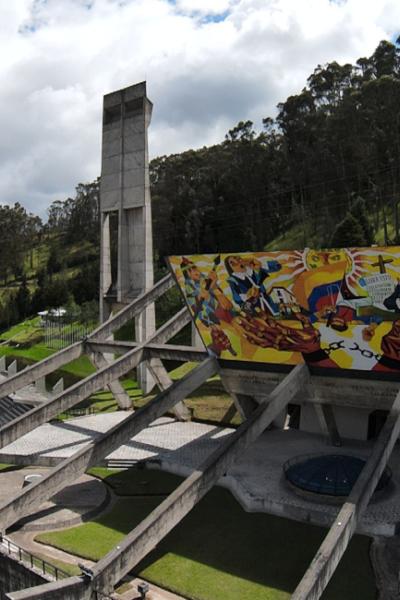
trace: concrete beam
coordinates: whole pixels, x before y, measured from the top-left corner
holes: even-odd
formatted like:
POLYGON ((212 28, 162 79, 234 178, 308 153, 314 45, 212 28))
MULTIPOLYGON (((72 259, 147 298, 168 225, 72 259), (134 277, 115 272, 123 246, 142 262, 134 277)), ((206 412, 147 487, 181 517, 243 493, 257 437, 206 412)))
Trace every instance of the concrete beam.
POLYGON ((64 412, 73 406, 87 398, 94 393, 102 389, 138 365, 143 359, 143 349, 138 347, 117 360, 111 365, 101 369, 96 373, 73 385, 65 391, 46 402, 41 405, 37 406, 4 426, 0 430, 0 447, 4 447, 20 437, 44 423, 64 412))
MULTIPOLYGON (((0 398, 9 395, 59 368, 61 366, 81 356, 84 350, 82 342, 78 342, 72 345, 8 378, 8 379, 0 384, 0 398)), ((103 324, 96 329, 88 336, 88 340, 99 341, 110 336, 116 331, 128 320, 138 315, 148 306, 169 289, 173 286, 174 282, 171 274, 169 274, 155 284, 151 290, 142 294, 132 302, 103 324)))
MULTIPOLYGON (((79 382, 70 387, 64 392, 17 418, 0 429, 0 447, 4 447, 33 429, 55 417, 121 377, 140 363, 144 357, 144 349, 146 341, 115 361, 79 382)), ((184 308, 173 317, 151 336, 150 341, 161 343, 167 340, 178 332, 190 318, 188 310, 184 308)))
MULTIPOLYGON (((161 361, 159 358, 152 358, 147 364, 149 370, 154 380, 160 391, 167 390, 171 386, 173 382, 161 361)), ((189 410, 182 401, 173 407, 173 412, 177 419, 181 421, 187 421, 191 419, 191 414, 189 410)))
POLYGON ((82 342, 78 342, 37 363, 26 368, 15 375, 0 383, 0 397, 7 396, 28 385, 38 380, 67 363, 81 356, 83 352, 83 346, 82 342))
POLYGON ((0 505, 0 531, 3 531, 24 516, 29 514, 49 498, 66 486, 72 483, 91 466, 98 464, 109 454, 126 442, 168 411, 185 398, 218 370, 218 364, 216 360, 210 357, 147 404, 129 415, 126 419, 109 430, 95 441, 90 443, 70 457, 64 460, 49 473, 37 482, 21 489, 17 495, 0 505))
MULTIPOLYGON (((116 380, 108 384, 108 388, 112 394, 117 403, 118 407, 123 410, 127 410, 132 408, 132 402, 128 394, 124 389, 122 385, 117 378, 116 380)), ((106 359, 101 352, 93 352, 92 355, 92 360, 97 369, 101 369, 105 368, 110 365, 106 359)))
POLYGON ((90 600, 93 596, 93 592, 87 579, 78 576, 74 576, 66 579, 40 585, 20 591, 6 593, 5 597, 10 600, 90 600))
POLYGON ((99 340, 106 339, 110 336, 129 320, 141 314, 145 308, 150 305, 174 285, 174 281, 172 275, 168 274, 154 285, 149 291, 145 292, 140 295, 128 305, 121 310, 93 331, 88 338, 90 340, 99 340))
POLYGON ((316 402, 313 406, 314 406, 315 411, 322 430, 325 435, 329 438, 331 445, 337 447, 341 447, 341 441, 336 422, 334 411, 332 406, 327 404, 321 404, 316 402))
POLYGON ((365 510, 373 494, 387 463, 400 432, 400 392, 398 392, 396 399, 368 459, 357 480, 347 500, 343 505, 336 519, 324 540, 307 571, 292 596, 292 600, 316 600, 320 598, 346 549, 351 538, 355 531, 358 521, 365 510))
MULTIPOLYGON (((167 360, 176 360, 192 362, 202 361, 210 355, 203 349, 190 346, 167 344, 158 344, 146 343, 146 358, 157 358, 167 360)), ((110 353, 123 354, 136 347, 141 344, 138 342, 100 341, 91 341, 86 343, 86 348, 92 351, 97 351, 103 353, 110 353)))
MULTIPOLYGON (((298 365, 287 377, 242 425, 222 443, 217 450, 154 511, 120 543, 118 547, 109 553, 94 566, 92 580, 74 577, 58 582, 60 587, 53 583, 18 592, 8 594, 9 600, 43 600, 50 599, 87 600, 97 597, 97 593, 111 593, 114 585, 142 559, 198 502, 230 467, 247 446, 257 438, 290 401, 300 386, 304 385, 308 377, 308 368, 304 365, 298 365)), ((84 449, 55 469, 43 480, 22 490, 19 495, 32 508, 32 502, 37 503, 37 490, 44 487, 49 495, 53 494, 69 482, 71 476, 76 477, 84 462, 91 456, 87 465, 95 463, 100 454, 104 454, 104 449, 99 453, 98 446, 110 442, 110 432, 92 447, 84 449)), ((165 403, 172 400, 173 395, 177 401, 178 393, 186 393, 191 389, 195 389, 218 369, 216 359, 208 359, 146 406, 140 409, 121 424, 113 428, 115 434, 121 436, 121 427, 126 429, 128 420, 138 426, 141 419, 156 419, 156 415, 145 414, 151 409, 167 410, 165 403)), ((5 511, 1 506, 0 516, 5 511)), ((118 438, 117 445, 122 442, 118 438)))
POLYGON ((118 546, 97 562, 93 569, 93 585, 97 592, 110 593, 117 582, 146 556, 190 511, 212 487, 229 469, 250 443, 254 442, 289 402, 308 378, 308 366, 299 364, 286 377, 271 394, 249 417, 236 431, 223 440, 218 448, 166 499, 123 540, 118 546))
POLYGON ((248 418, 257 407, 258 405, 257 401, 252 397, 248 395, 231 393, 231 396, 234 402, 235 407, 242 419, 248 418))
MULTIPOLYGON (((398 382, 394 381, 375 380, 369 377, 369 373, 365 373, 365 378, 348 377, 341 377, 325 376, 311 375, 309 384, 293 401, 297 403, 310 402, 308 403, 332 404, 345 407, 364 408, 372 411, 376 409, 390 410, 398 390, 398 382)), ((244 394, 258 396, 261 388, 266 394, 273 389, 284 377, 284 373, 269 371, 250 370, 228 368, 224 365, 220 371, 221 380, 229 393, 244 394)))

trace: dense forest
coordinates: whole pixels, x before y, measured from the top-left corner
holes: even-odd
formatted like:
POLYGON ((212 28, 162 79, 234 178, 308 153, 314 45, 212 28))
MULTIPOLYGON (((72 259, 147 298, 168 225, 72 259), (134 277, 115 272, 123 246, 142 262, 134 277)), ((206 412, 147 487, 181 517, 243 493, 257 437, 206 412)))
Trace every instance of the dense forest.
MULTIPOLYGON (((302 91, 279 104, 276 118, 265 116, 261 133, 256 131, 251 121, 240 122, 230 130, 221 144, 154 159, 150 165, 154 230, 154 243, 158 269, 163 267, 163 257, 169 254, 244 250, 283 247, 365 245, 378 241, 388 244, 400 243, 400 37, 395 44, 383 40, 369 58, 360 58, 355 65, 332 63, 317 66, 302 91)), ((99 179, 91 183, 78 185, 74 198, 54 201, 49 208, 47 223, 26 211, 21 204, 0 207, 0 244, 2 255, 0 274, 4 292, 0 297, 0 327, 47 307, 72 302, 80 304, 96 300, 98 291, 99 201, 99 179), (41 264, 34 268, 34 256, 45 243, 46 249, 41 264), (84 253, 66 251, 83 240, 86 244, 84 253), (17 283, 15 291, 9 289, 10 279, 17 283)))
POLYGON ((382 228, 384 243, 399 242, 400 112, 400 44, 396 44, 382 41, 370 58, 360 58, 355 65, 333 63, 317 67, 307 80, 307 86, 299 93, 279 104, 277 118, 264 118, 262 133, 256 133, 251 121, 241 122, 226 134, 224 142, 214 146, 154 160, 151 165, 156 245, 160 255, 186 252, 261 249, 294 226, 298 231, 297 246, 333 246, 345 243, 359 245, 370 243, 377 232, 382 228), (394 232, 388 229, 389 222, 394 224, 394 232))

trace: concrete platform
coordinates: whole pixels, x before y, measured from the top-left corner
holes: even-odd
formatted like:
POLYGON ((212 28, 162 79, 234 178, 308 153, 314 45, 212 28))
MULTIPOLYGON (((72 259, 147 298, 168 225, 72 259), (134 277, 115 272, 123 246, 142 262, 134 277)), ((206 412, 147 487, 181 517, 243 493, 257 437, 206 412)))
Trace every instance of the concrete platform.
MULTIPOLYGON (((41 391, 33 384, 32 384, 18 390, 16 393, 9 395, 15 402, 20 403, 28 404, 32 406, 40 405, 49 400, 49 396, 47 394, 41 391)), ((6 380, 7 376, 0 373, 0 383, 6 380)))
MULTIPOLYGON (((13 528, 21 528, 25 531, 41 531, 74 526, 93 517, 106 508, 110 499, 110 495, 107 486, 99 480, 88 475, 83 475, 72 485, 66 487, 43 505, 35 512, 19 521, 13 528)), ((50 468, 36 467, 31 467, 0 473, 0 504, 7 500, 21 490, 27 475, 45 475, 50 468)))
MULTIPOLYGON (((340 448, 330 447, 322 436, 293 430, 274 430, 265 432, 245 453, 219 484, 230 489, 245 510, 253 512, 265 512, 329 527, 340 507, 299 497, 286 483, 283 475, 282 466, 289 459, 299 455, 318 453, 341 453, 367 457, 371 448, 371 442, 347 442, 340 448)), ((105 459, 127 463, 145 462, 149 466, 186 476, 192 472, 232 429, 190 422, 178 422, 164 416, 105 459)), ((56 464, 127 416, 125 411, 95 416, 83 417, 58 424, 46 424, 1 450, 0 461, 22 464, 32 463, 44 465, 56 464)), ((370 535, 393 536, 400 521, 400 446, 396 445, 389 464, 393 472, 393 479, 385 491, 379 493, 370 504, 362 520, 358 532, 370 535)))

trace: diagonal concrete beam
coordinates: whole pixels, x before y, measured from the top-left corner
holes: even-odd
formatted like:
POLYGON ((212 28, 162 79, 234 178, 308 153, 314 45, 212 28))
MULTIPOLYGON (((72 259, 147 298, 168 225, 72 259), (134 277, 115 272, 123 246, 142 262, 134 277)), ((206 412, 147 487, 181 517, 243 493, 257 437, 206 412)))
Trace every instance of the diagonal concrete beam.
MULTIPOLYGON (((163 391, 167 389, 171 386, 173 382, 164 366, 162 362, 159 358, 153 358, 147 362, 147 367, 152 375, 154 380, 160 391, 163 391)), ((181 402, 174 407, 173 412, 177 419, 181 421, 187 421, 191 419, 191 414, 189 410, 183 402, 181 402)))
POLYGON ((313 406, 322 431, 328 438, 331 445, 338 447, 342 446, 341 445, 341 440, 338 429, 333 408, 332 405, 325 404, 321 404, 316 402, 313 406))
MULTIPOLYGON (((119 408, 125 410, 132 408, 132 402, 130 397, 123 387, 120 381, 117 378, 116 380, 108 384, 108 388, 116 401, 119 408)), ((101 369, 106 367, 110 365, 106 359, 101 352, 94 352, 92 355, 92 360, 97 369, 101 369)))
POLYGON ((307 366, 303 364, 295 367, 275 389, 266 400, 262 402, 242 425, 224 440, 212 454, 163 502, 110 552, 93 566, 93 584, 96 591, 110 593, 117 582, 134 567, 177 525, 230 468, 238 457, 263 432, 307 381, 309 372, 307 366))
POLYGON ((106 321, 91 333, 88 339, 93 340, 99 340, 106 339, 110 336, 129 320, 142 313, 144 309, 155 301, 174 285, 174 281, 172 275, 168 274, 154 285, 149 291, 145 292, 139 296, 132 302, 106 321))
POLYGON ((210 357, 143 407, 138 409, 123 421, 112 428, 100 437, 57 465, 51 472, 36 483, 21 489, 19 493, 11 499, 6 500, 0 507, 0 531, 3 531, 24 516, 29 514, 49 498, 69 484, 73 482, 91 466, 99 464, 101 460, 131 438, 136 435, 155 420, 163 415, 218 371, 218 364, 216 359, 210 357))
MULTIPOLYGON (((61 366, 81 356, 84 350, 82 342, 78 342, 29 367, 9 378, 0 384, 0 398, 11 394, 59 368, 61 366)), ((105 340, 116 331, 128 320, 136 316, 174 285, 173 277, 169 274, 158 282, 148 291, 142 294, 132 302, 103 324, 96 329, 88 336, 87 340, 105 340)))
MULTIPOLYGON (((70 387, 62 393, 45 403, 32 409, 6 425, 0 429, 0 447, 4 447, 20 437, 75 405, 119 378, 138 365, 143 360, 146 341, 109 365, 70 387)), ((180 330, 190 319, 188 309, 184 308, 151 336, 150 341, 161 343, 168 340, 180 330)))
POLYGON ((65 364, 81 356, 85 350, 82 342, 77 342, 51 356, 50 356, 35 364, 28 367, 0 383, 0 398, 9 395, 47 375, 65 364))
POLYGON ((391 410, 368 459, 357 480, 347 500, 343 505, 336 519, 324 540, 307 571, 292 596, 292 600, 317 600, 322 594, 346 549, 351 538, 355 531, 357 523, 365 510, 374 492, 387 463, 400 432, 400 392, 398 392, 391 410))
MULTIPOLYGON (((190 511, 228 469, 248 445, 257 438, 304 384, 308 379, 308 368, 304 365, 298 365, 291 372, 256 410, 252 415, 213 452, 192 475, 188 478, 113 550, 95 565, 92 578, 72 578, 61 581, 63 597, 54 595, 57 588, 53 583, 43 585, 37 588, 6 594, 10 600, 53 600, 53 598, 67 598, 71 600, 90 600, 107 593, 111 593, 115 584, 155 547, 158 542, 190 511)), ((216 359, 210 358, 183 378, 180 382, 187 381, 200 369, 206 369, 210 375, 216 367, 216 359)), ((173 388, 178 389, 179 381, 159 396, 169 395, 173 388)), ((41 482, 25 488, 27 492, 35 486, 40 486, 41 482)), ((138 417, 139 410, 130 418, 138 417)), ((198 375, 196 385, 200 385, 200 379, 198 375)))

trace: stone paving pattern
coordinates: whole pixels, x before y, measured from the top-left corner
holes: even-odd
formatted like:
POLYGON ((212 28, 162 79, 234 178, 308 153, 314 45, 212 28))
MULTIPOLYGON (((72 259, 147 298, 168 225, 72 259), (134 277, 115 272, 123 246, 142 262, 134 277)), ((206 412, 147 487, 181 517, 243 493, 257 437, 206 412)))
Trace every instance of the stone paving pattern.
MULTIPOLYGON (((367 458, 372 446, 371 442, 348 441, 340 448, 330 447, 323 436, 292 430, 272 430, 264 433, 256 442, 252 444, 236 464, 219 483, 230 490, 247 511, 265 512, 322 525, 329 525, 339 510, 338 506, 308 500, 296 494, 285 482, 282 467, 285 461, 298 455, 318 453, 348 453, 367 458)), ((167 471, 186 476, 193 471, 232 429, 191 422, 177 422, 170 418, 163 417, 108 456, 107 460, 144 461, 154 464, 167 471)), ((128 416, 125 411, 84 417, 61 423, 43 425, 1 450, 0 461, 6 461, 13 458, 18 462, 33 462, 45 464, 55 464, 128 416)), ((373 535, 393 535, 396 525, 400 520, 400 450, 397 445, 389 463, 393 472, 393 479, 387 489, 371 502, 359 527, 359 531, 373 535)))

